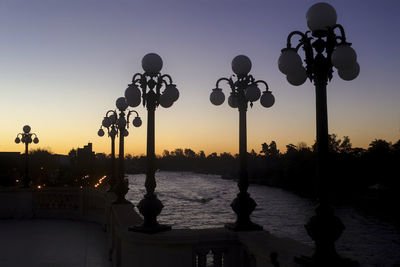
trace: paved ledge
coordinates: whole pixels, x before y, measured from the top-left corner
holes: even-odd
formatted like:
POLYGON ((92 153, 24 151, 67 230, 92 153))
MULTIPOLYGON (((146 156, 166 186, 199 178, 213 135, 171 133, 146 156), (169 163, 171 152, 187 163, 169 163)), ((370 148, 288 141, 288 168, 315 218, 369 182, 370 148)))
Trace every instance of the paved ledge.
POLYGON ((5 267, 56 267, 110 267, 111 265, 106 256, 106 236, 101 225, 87 222, 67 220, 53 220, 29 219, 27 220, 0 220, 0 266, 5 267))
POLYGON ((5 220, 0 220, 0 267, 35 266, 39 267, 60 266, 71 267, 98 266, 129 267, 133 266, 146 267, 168 266, 179 267, 191 266, 195 267, 220 266, 235 267, 249 266, 256 267, 273 267, 270 256, 273 252, 277 253, 280 266, 296 266, 293 260, 294 256, 311 255, 311 249, 291 239, 276 237, 265 231, 259 232, 232 232, 223 228, 191 230, 187 229, 175 229, 171 231, 154 234, 145 234, 128 231, 128 227, 142 223, 142 219, 135 210, 133 204, 112 204, 115 199, 115 195, 101 190, 73 188, 48 188, 39 190, 32 189, 24 190, 0 190, 0 218, 5 220))

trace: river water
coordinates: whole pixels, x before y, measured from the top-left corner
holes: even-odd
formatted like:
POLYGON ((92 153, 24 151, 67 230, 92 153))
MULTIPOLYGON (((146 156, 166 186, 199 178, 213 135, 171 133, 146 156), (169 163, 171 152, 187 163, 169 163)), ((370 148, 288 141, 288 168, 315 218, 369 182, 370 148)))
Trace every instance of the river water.
MULTIPOLYGON (((156 191, 159 198, 165 206, 158 219, 160 223, 169 224, 175 229, 189 228, 193 229, 223 227, 224 223, 234 221, 235 215, 230 206, 232 200, 238 192, 236 182, 229 180, 223 180, 219 175, 210 175, 182 172, 156 172, 157 186, 156 191)), ((367 215, 351 207, 336 207, 335 211, 347 228, 337 243, 337 249, 341 255, 357 260, 363 266, 400 266, 400 232, 396 227, 373 216, 367 215)), ((288 237, 309 245, 313 244, 304 229, 305 222, 313 215, 314 203, 309 200, 278 188, 258 185, 250 185, 249 192, 256 201, 258 205, 252 216, 253 221, 263 226, 265 230, 281 237, 288 237)), ((128 175, 130 189, 126 198, 136 205, 142 198, 145 193, 144 183, 145 179, 145 174, 128 175)))

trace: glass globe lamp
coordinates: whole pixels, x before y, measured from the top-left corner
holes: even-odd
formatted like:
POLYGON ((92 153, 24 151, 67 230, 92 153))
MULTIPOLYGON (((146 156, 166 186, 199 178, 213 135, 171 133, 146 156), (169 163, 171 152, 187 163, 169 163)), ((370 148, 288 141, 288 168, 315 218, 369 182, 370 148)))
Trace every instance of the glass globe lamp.
POLYGON ((281 54, 278 60, 278 67, 281 72, 287 75, 297 70, 302 67, 302 62, 301 58, 298 54, 295 49, 291 48, 284 48, 286 49, 282 49, 281 54))
POLYGON ((164 108, 168 108, 172 106, 173 104, 173 102, 171 96, 167 94, 163 94, 161 95, 160 96, 159 101, 160 105, 164 108))
POLYGON ((320 2, 315 4, 310 7, 306 14, 307 24, 309 28, 313 33, 313 34, 318 32, 321 31, 327 31, 328 27, 331 27, 335 25, 337 21, 337 15, 336 10, 329 4, 324 2, 320 2))
POLYGON ((110 117, 104 117, 102 121, 102 126, 103 126, 107 128, 111 126, 111 121, 110 117))
POLYGON ((127 110, 125 109, 129 106, 128 105, 126 101, 126 98, 125 97, 121 97, 117 99, 116 102, 116 107, 121 111, 127 110))
POLYGON ((287 77, 287 81, 291 84, 295 86, 299 86, 303 84, 306 81, 307 77, 306 69, 303 67, 302 67, 293 72, 288 74, 287 77))
POLYGON ((168 84, 170 85, 167 85, 164 91, 164 94, 167 94, 170 98, 172 101, 173 102, 177 101, 179 97, 179 91, 176 87, 176 85, 172 84, 168 84))
POLYGON ((133 121, 132 122, 133 126, 136 127, 140 127, 142 125, 142 121, 140 117, 135 117, 133 121))
POLYGON ((97 134, 99 134, 97 135, 101 137, 104 136, 104 134, 105 134, 103 129, 99 129, 97 134))
POLYGON ((339 69, 338 72, 339 77, 346 81, 350 81, 354 79, 359 75, 360 71, 360 67, 358 63, 356 62, 353 66, 352 68, 343 69, 339 69))
POLYGON ((263 107, 268 108, 272 106, 275 102, 275 98, 270 91, 264 91, 260 99, 260 102, 263 107))
POLYGON ((243 55, 238 55, 232 60, 232 64, 231 62, 233 72, 240 77, 243 76, 245 76, 250 72, 252 65, 251 61, 247 56, 243 55))
POLYGON ((354 64, 355 64, 357 60, 357 56, 355 51, 350 45, 346 44, 342 44, 337 46, 333 52, 331 57, 332 65, 336 67, 338 70, 343 69, 352 68, 354 64))
POLYGON ((221 89, 220 88, 216 88, 214 89, 213 89, 211 94, 210 95, 210 102, 215 105, 221 105, 225 100, 225 96, 221 89))
POLYGON ((252 84, 246 89, 245 94, 246 99, 251 102, 257 101, 260 97, 261 96, 261 92, 257 85, 256 84, 252 84))
POLYGON ((162 69, 163 63, 162 59, 158 54, 154 53, 149 53, 144 56, 142 60, 142 67, 145 72, 151 76, 153 76, 157 74, 162 69))
POLYGON ((29 133, 31 131, 31 127, 29 125, 25 125, 23 128, 23 132, 25 133, 29 133))
POLYGON ((127 104, 131 107, 137 107, 141 102, 141 92, 139 88, 136 85, 132 84, 128 86, 128 87, 125 91, 125 96, 127 104))
POLYGON ((237 96, 236 96, 233 94, 231 94, 228 98, 228 105, 233 108, 238 108, 238 100, 237 96))

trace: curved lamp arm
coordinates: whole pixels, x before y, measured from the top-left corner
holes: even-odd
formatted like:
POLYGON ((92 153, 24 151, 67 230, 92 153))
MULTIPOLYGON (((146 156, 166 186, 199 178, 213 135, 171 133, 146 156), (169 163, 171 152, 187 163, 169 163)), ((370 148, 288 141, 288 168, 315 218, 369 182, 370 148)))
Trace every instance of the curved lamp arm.
POLYGON ((261 80, 258 80, 253 83, 257 84, 260 83, 265 85, 266 89, 266 91, 269 91, 269 87, 267 83, 265 81, 261 80))
POLYGON ((172 84, 173 82, 171 76, 167 74, 165 74, 161 76, 162 81, 166 84, 164 85, 172 84), (169 81, 169 83, 166 83, 165 79, 166 77, 169 81))
POLYGON ((335 35, 334 32, 335 29, 339 29, 340 33, 340 36, 335 36, 335 39, 339 39, 340 40, 342 44, 351 44, 346 42, 346 37, 344 29, 342 25, 340 24, 335 24, 334 26, 330 28, 331 31, 333 35, 335 35))
POLYGON ((296 51, 297 51, 303 42, 303 40, 307 39, 307 37, 308 39, 307 34, 309 32, 303 33, 299 31, 294 31, 290 33, 287 38, 287 48, 292 48, 291 43, 291 38, 295 35, 299 35, 301 37, 300 42, 300 44, 296 46, 296 51))
POLYGON ((135 84, 142 79, 142 74, 140 73, 136 73, 133 75, 132 82, 134 84, 135 84), (140 78, 137 78, 138 77, 140 78))
POLYGON ((140 117, 137 111, 133 110, 129 110, 128 114, 127 115, 127 128, 129 128, 129 120, 131 113, 135 113, 136 115, 136 117, 140 117))
POLYGON ((226 81, 228 83, 232 90, 233 90, 232 88, 234 87, 233 84, 232 78, 221 78, 217 80, 216 84, 216 88, 219 88, 219 83, 222 81, 226 81))
POLYGON ((110 110, 106 112, 106 117, 109 117, 109 115, 107 114, 112 113, 117 116, 117 112, 114 110, 110 110))

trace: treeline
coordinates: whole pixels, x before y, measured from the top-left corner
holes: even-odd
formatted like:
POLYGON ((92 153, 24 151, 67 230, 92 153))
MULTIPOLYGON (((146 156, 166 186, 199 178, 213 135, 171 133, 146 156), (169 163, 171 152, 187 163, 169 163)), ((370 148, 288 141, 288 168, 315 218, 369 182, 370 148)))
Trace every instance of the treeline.
MULTIPOLYGON (((333 133, 329 139, 329 149, 330 153, 328 175, 327 179, 333 194, 340 195, 342 199, 373 189, 380 192, 384 189, 393 192, 400 192, 399 168, 400 164, 400 140, 393 144, 381 139, 372 140, 367 149, 353 147, 349 138, 345 136, 341 139, 333 133)), ((315 144, 311 147, 303 143, 287 145, 284 153, 278 150, 276 141, 262 143, 259 152, 252 150, 248 155, 248 170, 250 182, 284 188, 308 196, 315 196, 315 177, 316 161, 315 144)), ((164 150, 163 154, 157 158, 157 168, 166 171, 189 171, 222 175, 222 178, 233 179, 238 178, 238 169, 239 163, 238 154, 233 155, 229 153, 212 153, 207 155, 202 151, 197 152, 187 148, 170 151, 164 150)), ((145 156, 135 156, 127 155, 126 160, 126 172, 131 173, 141 173, 145 171, 146 161, 145 156)))
MULTIPOLYGON (((333 193, 340 195, 341 199, 365 192, 376 192, 381 200, 387 196, 400 195, 400 181, 399 177, 400 157, 400 140, 393 144, 384 140, 378 139, 372 141, 367 149, 353 147, 350 140, 347 136, 340 139, 337 135, 331 134, 329 140, 330 161, 327 179, 330 183, 333 193)), ((253 150, 248 153, 248 172, 250 182, 284 188, 306 196, 315 196, 315 174, 316 160, 315 145, 309 147, 304 143, 286 145, 285 152, 278 151, 276 141, 262 143, 258 152, 253 150)), ((68 156, 62 155, 56 155, 46 150, 38 149, 30 152, 29 158, 30 174, 34 185, 67 185, 82 186, 95 184, 101 176, 110 174, 110 157, 101 153, 80 154, 72 148, 68 156)), ((224 179, 238 179, 239 159, 237 154, 233 155, 229 153, 212 153, 207 155, 202 151, 196 152, 189 148, 183 149, 178 149, 171 151, 164 150, 162 155, 157 156, 156 169, 164 171, 188 171, 221 175, 224 179)), ((16 180, 24 175, 24 155, 20 154, 17 158, 0 158, 0 185, 14 185, 16 180)), ((130 174, 145 173, 146 163, 146 157, 127 155, 125 159, 125 171, 130 174)))

